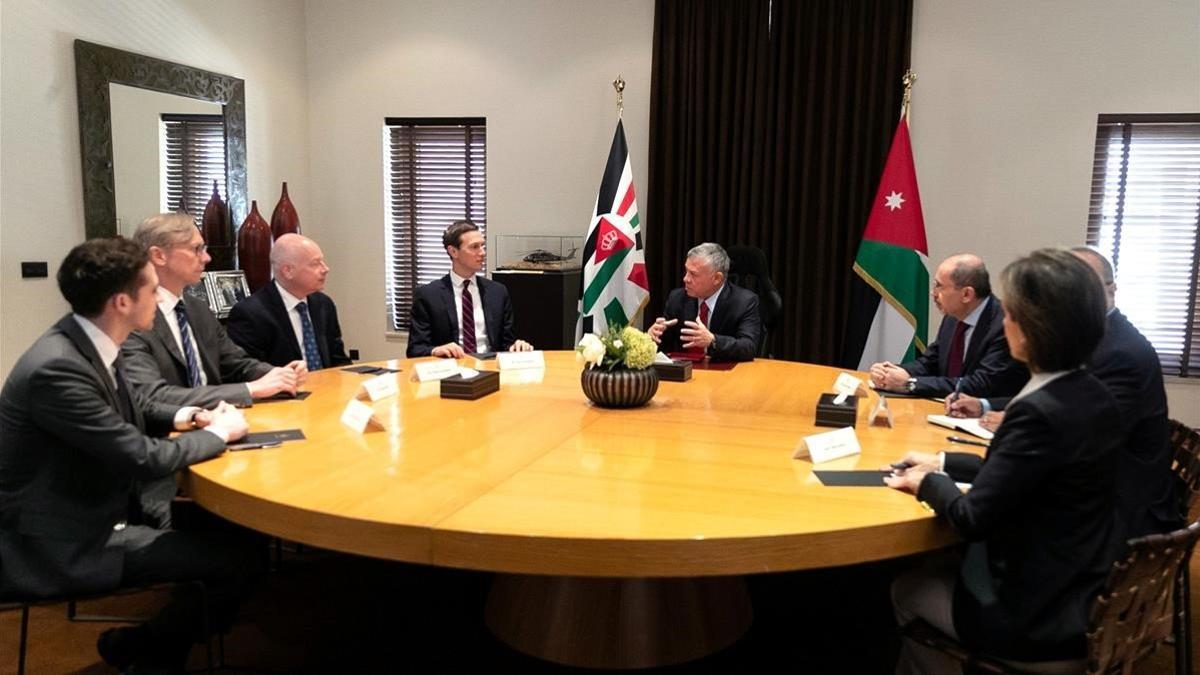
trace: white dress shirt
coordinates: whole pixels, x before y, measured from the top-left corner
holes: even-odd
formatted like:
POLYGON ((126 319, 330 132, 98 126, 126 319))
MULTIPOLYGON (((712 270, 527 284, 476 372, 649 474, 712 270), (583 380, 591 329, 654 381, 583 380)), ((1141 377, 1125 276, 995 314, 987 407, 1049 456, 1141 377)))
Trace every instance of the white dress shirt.
MULTIPOLYGON (((476 352, 481 353, 491 351, 487 336, 483 306, 478 284, 478 278, 473 278, 468 290, 472 299, 474 319, 476 352)), ((460 344, 462 344, 462 293, 464 284, 469 279, 459 276, 451 270, 450 275, 456 311, 455 315, 458 320, 460 344)))
MULTIPOLYGON (((302 359, 306 359, 306 352, 303 337, 303 330, 299 312, 296 308, 300 302, 305 302, 307 298, 298 298, 291 294, 276 281, 274 281, 279 292, 289 318, 299 350, 302 359)), ((308 307, 310 322, 312 321, 311 306, 308 307)))
MULTIPOLYGON (((723 290, 725 284, 722 284, 713 294, 699 303, 698 304, 698 308, 697 321, 699 318, 700 303, 708 306, 709 323, 711 323, 712 318, 719 296, 723 290)), ((708 327, 706 323, 706 328, 708 327)))
MULTIPOLYGON (((160 285, 157 289, 157 301, 158 307, 171 331, 180 354, 185 356, 186 352, 182 343, 182 335, 175 310, 176 305, 182 301, 182 299, 160 285)), ((189 334, 189 340, 192 350, 196 357, 201 387, 208 384, 207 376, 203 367, 199 349, 194 334, 194 327, 190 327, 189 334)), ((189 314, 189 325, 192 319, 189 314)))

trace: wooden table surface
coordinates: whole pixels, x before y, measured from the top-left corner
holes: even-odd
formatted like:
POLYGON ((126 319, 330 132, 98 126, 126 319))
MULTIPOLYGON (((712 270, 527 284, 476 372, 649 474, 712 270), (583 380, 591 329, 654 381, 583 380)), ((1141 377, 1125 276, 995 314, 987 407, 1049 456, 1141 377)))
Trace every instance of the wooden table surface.
MULTIPOLYGON (((895 557, 945 546, 956 540, 952 531, 910 496, 885 488, 823 487, 811 473, 812 462, 790 457, 802 435, 829 430, 813 424, 817 395, 830 389, 838 369, 763 359, 723 372, 697 370, 688 383, 662 382, 654 401, 639 410, 607 410, 592 406, 580 391, 580 368, 571 352, 546 352, 546 370, 504 372, 500 391, 476 401, 440 399, 438 383, 414 383, 410 361, 380 362, 398 368, 400 394, 372 404, 388 430, 358 434, 339 422, 341 412, 366 376, 332 369, 311 374, 305 388, 314 392, 307 400, 261 403, 245 411, 252 430, 302 429, 308 439, 276 448, 229 453, 190 468, 188 490, 201 505, 226 518, 266 533, 324 548, 387 559, 509 573, 620 577, 729 575, 835 566, 895 557)), ((947 448, 947 430, 926 423, 925 415, 942 407, 928 400, 890 399, 895 429, 866 426, 872 397, 860 403, 857 431, 863 454, 817 467, 833 469, 875 469, 911 449, 932 452, 947 448)), ((495 370, 496 361, 462 363, 495 370)))

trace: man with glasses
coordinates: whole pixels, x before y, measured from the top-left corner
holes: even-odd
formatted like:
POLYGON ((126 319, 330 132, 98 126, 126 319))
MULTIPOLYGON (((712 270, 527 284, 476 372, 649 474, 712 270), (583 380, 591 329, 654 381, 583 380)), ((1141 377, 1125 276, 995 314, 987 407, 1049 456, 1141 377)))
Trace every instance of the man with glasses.
POLYGON ((915 360, 897 365, 887 361, 873 364, 870 369, 871 381, 877 389, 926 396, 944 396, 961 393, 983 396, 1014 396, 1028 379, 1028 370, 1011 358, 1003 329, 1004 312, 999 300, 992 296, 988 271, 980 258, 972 254, 953 255, 941 263, 935 272, 931 295, 937 308, 945 315, 936 340, 915 360))
MULTIPOLYGON (((203 239, 191 216, 181 213, 154 215, 140 223, 132 239, 145 250, 157 274, 157 309, 151 329, 134 331, 121 347, 128 379, 149 399, 169 404, 211 407, 223 401, 242 407, 251 405, 252 401, 280 394, 294 395, 307 375, 305 361, 296 360, 280 368, 250 357, 234 343, 205 303, 184 293, 185 288, 199 282, 210 259, 203 239)), ((170 524, 169 504, 176 491, 173 476, 145 486, 142 506, 161 526, 170 524)))

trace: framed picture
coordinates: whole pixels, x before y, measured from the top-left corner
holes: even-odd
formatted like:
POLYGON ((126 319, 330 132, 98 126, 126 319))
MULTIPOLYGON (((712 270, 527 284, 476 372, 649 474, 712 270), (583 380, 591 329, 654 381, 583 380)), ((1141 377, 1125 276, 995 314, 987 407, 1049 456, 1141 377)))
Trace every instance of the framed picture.
POLYGON ((204 273, 209 304, 215 315, 220 319, 226 318, 233 306, 250 295, 248 284, 243 271, 238 270, 208 272, 204 273))

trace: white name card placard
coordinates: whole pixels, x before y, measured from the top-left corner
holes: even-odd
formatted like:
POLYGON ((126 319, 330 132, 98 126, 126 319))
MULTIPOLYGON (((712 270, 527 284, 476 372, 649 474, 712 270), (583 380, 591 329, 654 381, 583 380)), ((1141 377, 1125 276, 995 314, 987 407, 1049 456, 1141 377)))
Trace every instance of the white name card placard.
POLYGON ((373 402, 384 398, 398 394, 397 378, 395 374, 390 373, 368 379, 363 382, 358 397, 360 399, 366 399, 373 402))
POLYGON ((538 349, 537 351, 521 352, 504 352, 496 354, 500 371, 522 369, 545 368, 544 353, 538 349))
POLYGON ((861 453, 861 449, 853 427, 845 427, 837 430, 807 436, 802 439, 793 455, 794 459, 810 457, 815 464, 861 453))
POLYGON ((863 381, 847 373, 843 372, 838 375, 833 385, 833 392, 839 395, 835 401, 836 405, 841 405, 848 397, 861 393, 865 395, 867 391, 863 381))
POLYGON ((414 364, 414 374, 419 382, 436 381, 460 374, 460 368, 456 360, 452 359, 436 359, 438 360, 414 364))
POLYGON ((359 433, 364 433, 366 429, 371 428, 384 431, 385 425, 375 415, 372 406, 357 399, 350 399, 341 417, 341 422, 359 433))

